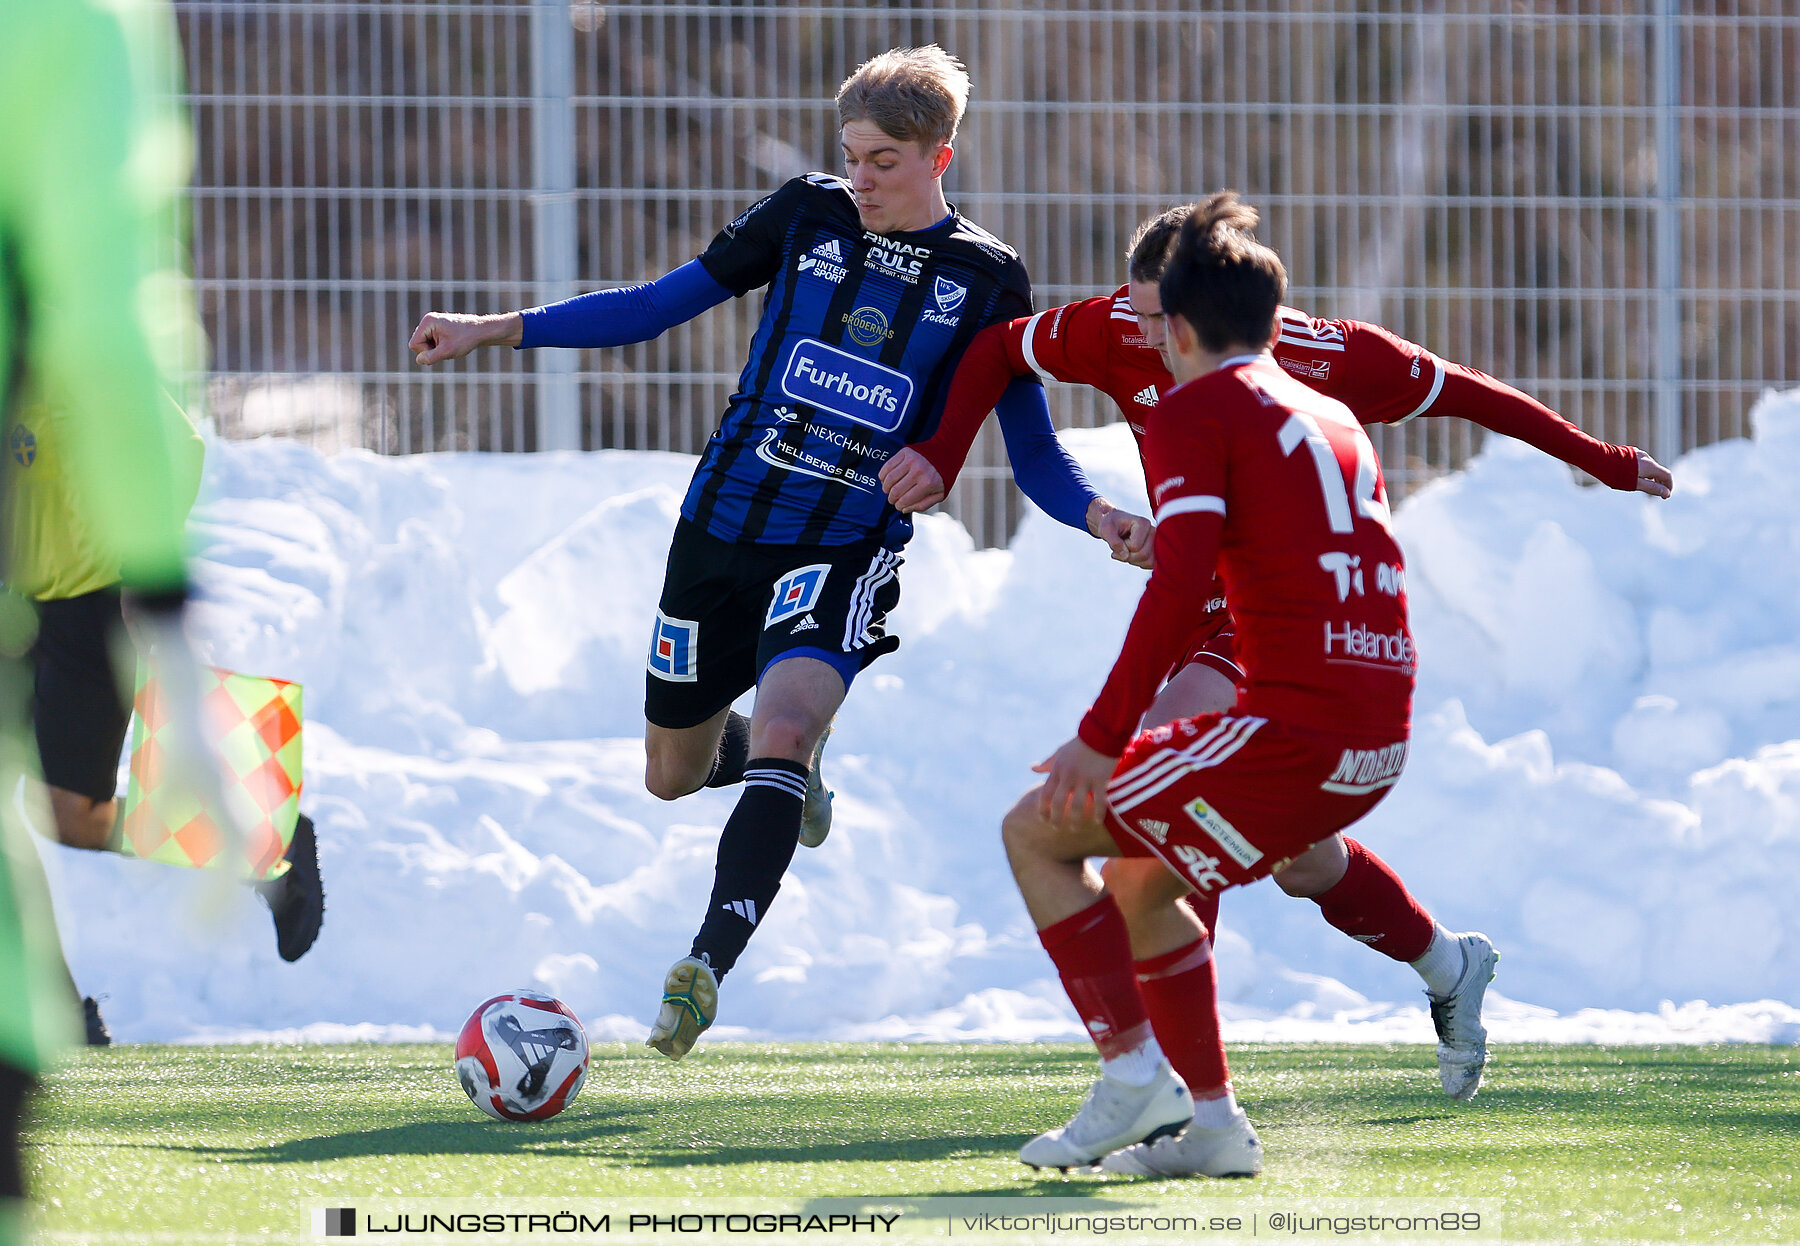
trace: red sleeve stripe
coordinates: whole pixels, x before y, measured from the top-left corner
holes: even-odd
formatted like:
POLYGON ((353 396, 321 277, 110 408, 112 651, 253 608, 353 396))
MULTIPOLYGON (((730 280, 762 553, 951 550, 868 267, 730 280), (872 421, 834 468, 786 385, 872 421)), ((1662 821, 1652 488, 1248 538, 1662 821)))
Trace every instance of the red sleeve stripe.
POLYGON ((1032 315, 1025 328, 1021 344, 1024 361, 1029 368, 1043 380, 1050 380, 1054 379, 1038 362, 1033 345, 1033 338, 1040 322, 1047 313, 1048 310, 1032 315))
POLYGON ((1430 390, 1423 402, 1410 413, 1392 422, 1392 426, 1403 424, 1422 414, 1433 405, 1439 396, 1444 385, 1445 373, 1440 361, 1428 352, 1424 352, 1424 357, 1430 359, 1434 369, 1434 379, 1430 390))
POLYGON ((1155 515, 1155 522, 1159 524, 1176 515, 1192 513, 1214 513, 1222 516, 1227 513, 1224 499, 1214 495, 1194 495, 1171 500, 1160 508, 1155 515))

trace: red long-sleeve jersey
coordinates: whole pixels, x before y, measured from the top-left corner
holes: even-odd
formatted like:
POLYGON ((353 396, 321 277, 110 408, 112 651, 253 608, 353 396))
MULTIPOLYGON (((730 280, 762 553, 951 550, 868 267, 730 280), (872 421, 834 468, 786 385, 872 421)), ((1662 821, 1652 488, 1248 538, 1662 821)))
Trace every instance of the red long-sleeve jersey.
MULTIPOLYGON (((1376 325, 1350 320, 1321 320, 1290 308, 1281 308, 1279 336, 1271 352, 1279 365, 1312 388, 1345 404, 1361 424, 1400 423, 1417 416, 1457 416, 1532 445, 1621 491, 1636 488, 1637 449, 1599 441, 1520 391, 1474 369, 1446 361, 1376 325)), ((1142 447, 1147 415, 1174 383, 1159 352, 1146 345, 1124 286, 1111 295, 1079 301, 988 328, 976 337, 960 363, 934 437, 915 446, 941 474, 947 488, 954 483, 982 422, 1013 377, 1033 374, 1098 388, 1114 401, 1142 447)))
POLYGON ((1236 625, 1239 661, 1245 672, 1236 712, 1332 734, 1352 743, 1385 743, 1406 737, 1409 726, 1416 650, 1407 623, 1403 559, 1390 527, 1384 484, 1372 446, 1348 407, 1293 380, 1266 353, 1231 359, 1218 370, 1169 392, 1150 416, 1141 444, 1157 526, 1154 568, 1106 686, 1080 724, 1080 738, 1104 755, 1119 756, 1204 608, 1216 569, 1222 575, 1236 625))

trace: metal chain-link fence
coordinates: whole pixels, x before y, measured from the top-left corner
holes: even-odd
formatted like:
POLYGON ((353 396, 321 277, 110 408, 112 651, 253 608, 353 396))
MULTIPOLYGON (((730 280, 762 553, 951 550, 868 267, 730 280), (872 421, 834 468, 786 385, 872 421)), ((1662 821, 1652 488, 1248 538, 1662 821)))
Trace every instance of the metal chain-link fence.
MULTIPOLYGON (((1162 0, 1124 6, 595 3, 521 0, 178 0, 199 142, 194 205, 196 274, 213 346, 212 410, 228 436, 273 433, 388 452, 576 446, 698 450, 715 425, 753 331, 757 299, 740 300, 641 346, 583 353, 490 351, 430 373, 413 366, 404 338, 426 309, 498 311, 662 274, 695 255, 734 213, 795 173, 838 165, 832 94, 861 59, 890 46, 937 42, 967 61, 975 90, 946 185, 951 201, 1022 251, 1044 306, 1110 289, 1122 280, 1125 241, 1140 218, 1214 187, 1236 187, 1258 205, 1293 277, 1292 302, 1318 315, 1363 317, 1521 386, 1595 433, 1670 458, 1685 448, 1747 433, 1746 411, 1762 388, 1793 382, 1800 359, 1800 16, 1786 0, 1725 0, 1698 14, 1672 0, 1480 0, 1234 0, 1204 11, 1162 0)), ((1451 419, 1374 431, 1394 495, 1459 464, 1480 445, 1481 430, 1451 419)), ((1004 542, 1021 505, 991 428, 950 504, 985 544, 1004 542)), ((1091 393, 1051 387, 1060 424, 1106 423, 1116 413, 1091 393)))

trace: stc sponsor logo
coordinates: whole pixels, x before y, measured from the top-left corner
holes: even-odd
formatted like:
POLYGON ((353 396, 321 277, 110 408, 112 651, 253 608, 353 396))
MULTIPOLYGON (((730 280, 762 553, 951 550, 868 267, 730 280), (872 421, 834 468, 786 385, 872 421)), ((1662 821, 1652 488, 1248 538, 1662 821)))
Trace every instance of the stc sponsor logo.
POLYGON ((916 284, 923 272, 923 260, 931 254, 929 249, 896 241, 879 234, 865 232, 864 238, 870 244, 864 267, 894 276, 909 284, 916 284))
POLYGON ((782 377, 782 391, 790 398, 883 432, 896 432, 905 418, 913 392, 913 381, 903 373, 812 339, 800 339, 793 348, 782 377))
POLYGON ((1203 831, 1216 842, 1226 855, 1247 871, 1263 858, 1263 854, 1229 823, 1220 813, 1201 798, 1196 798, 1184 805, 1184 810, 1203 831))
POLYGON ((883 342, 892 335, 886 315, 878 308, 863 306, 843 315, 842 319, 852 340, 862 346, 873 346, 883 342))
POLYGON ((1363 794, 1394 784, 1404 768, 1408 754, 1408 742, 1401 741, 1378 749, 1344 749, 1333 773, 1321 786, 1321 790, 1345 794, 1363 794))
POLYGON ((1324 651, 1327 662, 1349 662, 1390 666, 1402 673, 1410 674, 1415 670, 1416 652, 1414 641, 1403 626, 1390 633, 1373 632, 1363 624, 1346 622, 1340 627, 1327 622, 1324 626, 1324 651))
POLYGON ((1229 881, 1218 869, 1220 858, 1209 856, 1194 846, 1185 844, 1175 844, 1173 851, 1199 892, 1206 893, 1217 887, 1227 886, 1229 881))

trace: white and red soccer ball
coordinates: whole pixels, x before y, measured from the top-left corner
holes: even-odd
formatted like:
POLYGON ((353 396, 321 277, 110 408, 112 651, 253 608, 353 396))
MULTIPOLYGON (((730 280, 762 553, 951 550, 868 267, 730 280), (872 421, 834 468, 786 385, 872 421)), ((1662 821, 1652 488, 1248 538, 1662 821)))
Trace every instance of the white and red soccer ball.
POLYGON ((589 1062, 589 1045, 579 1018, 561 1002, 537 991, 521 990, 488 999, 477 1007, 462 1028, 455 1047, 455 1070, 464 1090, 477 1106, 494 1118, 511 1121, 539 1121, 555 1116, 575 1099, 585 1079, 589 1062))

